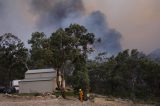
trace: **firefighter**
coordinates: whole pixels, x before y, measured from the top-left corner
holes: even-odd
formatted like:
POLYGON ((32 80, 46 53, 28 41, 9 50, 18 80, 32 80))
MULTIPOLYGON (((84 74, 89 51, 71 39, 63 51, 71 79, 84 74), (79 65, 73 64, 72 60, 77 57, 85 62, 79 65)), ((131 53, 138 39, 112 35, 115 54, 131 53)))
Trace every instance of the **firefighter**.
POLYGON ((79 88, 79 93, 80 101, 83 102, 83 97, 84 95, 82 90, 80 89, 79 88))

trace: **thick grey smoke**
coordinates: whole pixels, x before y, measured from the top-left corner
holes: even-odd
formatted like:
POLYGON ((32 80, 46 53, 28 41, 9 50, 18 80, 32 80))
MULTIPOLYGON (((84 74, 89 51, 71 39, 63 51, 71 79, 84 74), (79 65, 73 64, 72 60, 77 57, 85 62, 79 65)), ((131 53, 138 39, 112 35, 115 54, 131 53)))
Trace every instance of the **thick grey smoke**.
POLYGON ((96 36, 96 37, 101 38, 101 42, 100 43, 96 43, 95 45, 97 50, 100 51, 106 51, 108 52, 109 50, 109 53, 114 54, 120 51, 121 49, 120 41, 121 35, 120 33, 113 29, 110 29, 106 21, 105 15, 103 14, 99 11, 94 11, 96 12, 92 12, 87 18, 86 17, 85 24, 89 31, 94 32, 96 36))
POLYGON ((65 27, 69 26, 69 24, 73 23, 77 23, 86 26, 89 31, 95 33, 95 34, 97 38, 101 38, 101 42, 100 43, 96 43, 95 46, 96 48, 99 52, 106 51, 111 54, 114 54, 120 51, 121 49, 120 41, 121 35, 120 33, 113 29, 110 29, 108 25, 104 14, 99 11, 94 11, 90 14, 86 14, 82 0, 32 0, 31 3, 31 7, 33 12, 38 14, 38 18, 37 23, 38 27, 44 29, 44 28, 48 30, 49 29, 53 31, 55 29, 61 27, 65 27))
POLYGON ((95 33, 95 34, 97 38, 101 38, 101 42, 99 43, 95 43, 95 45, 97 52, 107 51, 108 53, 113 54, 114 54, 121 50, 120 40, 121 36, 116 30, 110 29, 107 23, 105 15, 100 11, 92 11, 91 13, 87 13, 86 11, 82 0, 0 0, 0 35, 11 32, 12 33, 16 35, 21 39, 26 42, 30 37, 32 32, 37 31, 42 31, 49 35, 58 28, 63 27, 61 28, 67 27, 72 23, 77 23, 83 25, 91 32, 95 33))
POLYGON ((31 0, 31 9, 33 13, 38 15, 38 17, 37 21, 38 21, 37 25, 38 27, 44 29, 42 28, 49 27, 58 27, 56 28, 63 26, 63 24, 64 20, 65 20, 69 17, 76 18, 83 15, 84 13, 84 9, 83 4, 81 0, 31 0))

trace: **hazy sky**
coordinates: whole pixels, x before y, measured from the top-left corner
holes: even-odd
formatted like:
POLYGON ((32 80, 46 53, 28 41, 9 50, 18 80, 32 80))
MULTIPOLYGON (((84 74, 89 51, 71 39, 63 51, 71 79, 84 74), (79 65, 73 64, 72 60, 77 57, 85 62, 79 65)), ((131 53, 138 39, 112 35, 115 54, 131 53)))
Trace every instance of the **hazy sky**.
MULTIPOLYGON (((130 48, 128 49, 136 48, 147 53, 148 53, 155 49, 160 48, 160 0, 83 0, 85 9, 87 10, 86 13, 90 13, 94 10, 99 10, 105 15, 110 28, 113 28, 121 33, 122 37, 121 38, 121 44, 123 49, 125 49, 130 48)), ((33 13, 28 5, 28 1, 31 1, 29 0, 0 0, 0 34, 6 33, 7 32, 11 32, 17 34, 23 41, 27 41, 28 38, 30 38, 31 32, 37 31, 36 26, 37 15, 33 13), (8 7, 6 8, 4 10, 4 7, 8 7)))

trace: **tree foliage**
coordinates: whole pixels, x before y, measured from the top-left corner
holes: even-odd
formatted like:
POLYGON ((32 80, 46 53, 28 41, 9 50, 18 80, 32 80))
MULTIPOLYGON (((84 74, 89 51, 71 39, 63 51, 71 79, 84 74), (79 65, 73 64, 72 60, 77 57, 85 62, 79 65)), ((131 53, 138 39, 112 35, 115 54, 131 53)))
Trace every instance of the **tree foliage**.
POLYGON ((45 49, 47 45, 48 44, 46 35, 42 32, 43 33, 38 32, 32 33, 31 37, 32 36, 30 40, 28 40, 28 44, 32 45, 31 46, 30 54, 30 58, 28 62, 29 66, 29 68, 34 69, 45 68, 49 67, 49 63, 47 63, 45 59, 47 55, 47 50, 45 49))
POLYGON ((87 70, 86 66, 87 54, 93 51, 92 49, 92 45, 94 41, 94 34, 90 33, 88 33, 86 28, 77 24, 71 24, 69 27, 64 29, 60 28, 53 33, 52 34, 49 38, 45 38, 47 37, 42 33, 37 32, 32 34, 32 36, 31 40, 28 41, 29 44, 31 44, 31 61, 32 59, 35 64, 35 67, 40 67, 44 67, 45 65, 46 64, 56 69, 57 71, 57 79, 59 75, 60 76, 62 77, 62 81, 60 85, 60 83, 58 83, 58 79, 57 80, 57 85, 59 89, 63 88, 63 84, 65 71, 65 64, 69 63, 73 65, 74 66, 73 75, 75 79, 76 79, 76 83, 71 83, 74 87, 78 88, 84 86, 83 89, 87 89, 89 85, 88 71, 87 70), (42 64, 40 66, 36 63, 36 61, 40 64, 42 64))
POLYGON ((125 50, 119 53, 115 56, 107 57, 106 53, 102 53, 98 54, 94 60, 88 60, 88 56, 93 50, 93 44, 95 40, 93 33, 89 33, 85 27, 77 24, 72 24, 66 28, 59 28, 48 37, 42 32, 38 32, 32 33, 31 39, 27 41, 31 46, 29 53, 29 58, 27 58, 28 52, 23 43, 20 39, 11 33, 7 33, 1 36, 0 37, 0 86, 3 85, 8 86, 10 81, 17 79, 22 79, 24 76, 24 72, 28 69, 27 64, 28 63, 30 69, 45 68, 52 68, 56 69, 57 73, 57 87, 62 91, 65 89, 63 84, 65 80, 69 84, 76 90, 80 88, 84 90, 85 94, 91 87, 91 91, 97 93, 105 95, 109 95, 130 98, 134 100, 136 98, 143 98, 160 97, 160 62, 156 61, 150 59, 144 54, 135 49, 131 50, 125 50), (60 77, 62 78, 60 82, 60 77))
POLYGON ((6 86, 9 85, 9 82, 15 79, 19 79, 23 78, 24 74, 24 73, 27 69, 26 60, 27 62, 27 50, 24 46, 24 45, 19 38, 14 35, 10 33, 7 33, 1 36, 0 37, 0 78, 1 84, 6 86))
POLYGON ((145 98, 153 96, 158 96, 160 97, 160 70, 160 65, 156 62, 149 60, 144 54, 139 52, 135 49, 134 49, 130 51, 129 50, 125 50, 121 52, 116 56, 111 57, 106 61, 101 63, 94 61, 90 62, 88 66, 89 70, 90 81, 91 85, 92 91, 95 92, 103 94, 116 96, 127 97, 134 99, 137 98, 145 98))

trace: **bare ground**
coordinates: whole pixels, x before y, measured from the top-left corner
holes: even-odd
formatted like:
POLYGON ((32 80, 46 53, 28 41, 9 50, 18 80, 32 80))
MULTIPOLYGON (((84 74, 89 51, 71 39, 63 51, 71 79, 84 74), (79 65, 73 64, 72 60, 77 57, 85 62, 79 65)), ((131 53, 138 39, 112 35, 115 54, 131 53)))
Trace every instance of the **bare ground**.
POLYGON ((71 97, 67 99, 57 98, 54 96, 46 96, 44 97, 40 96, 34 97, 36 96, 25 96, 9 95, 0 95, 0 106, 153 106, 155 105, 139 104, 135 104, 131 101, 127 100, 116 99, 112 100, 110 99, 97 97, 93 99, 95 100, 90 101, 80 102, 77 98, 71 97))

